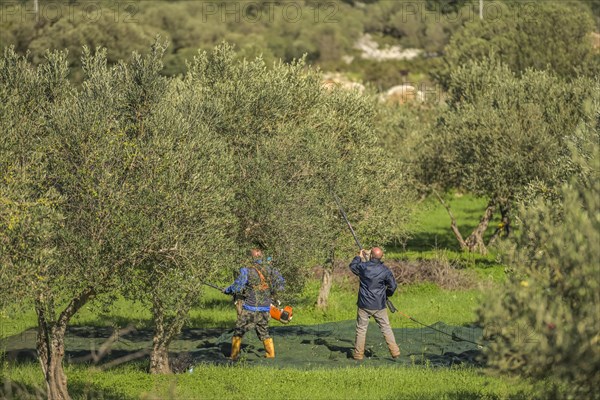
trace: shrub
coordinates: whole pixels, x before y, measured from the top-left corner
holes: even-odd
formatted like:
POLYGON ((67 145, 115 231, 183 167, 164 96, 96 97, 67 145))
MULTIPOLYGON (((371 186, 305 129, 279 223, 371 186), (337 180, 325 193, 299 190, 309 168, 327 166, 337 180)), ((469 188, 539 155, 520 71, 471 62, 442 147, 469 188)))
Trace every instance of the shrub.
POLYGON ((477 19, 468 23, 452 37, 445 49, 445 63, 436 74, 439 81, 445 86, 449 84, 450 77, 455 69, 469 61, 481 60, 494 54, 514 72, 519 73, 525 72, 529 68, 540 70, 549 70, 564 78, 571 78, 581 74, 595 76, 598 72, 589 35, 595 27, 590 9, 577 2, 548 2, 524 3, 514 2, 496 2, 494 17, 490 16, 481 20, 477 19))
POLYGON ((510 273, 507 283, 501 288, 492 292, 478 311, 481 322, 490 329, 494 339, 486 351, 490 366, 503 371, 510 371, 538 378, 553 376, 569 382, 574 399, 594 396, 600 377, 599 315, 600 293, 600 189, 598 148, 596 144, 594 157, 586 167, 591 173, 573 184, 564 186, 559 205, 540 199, 529 208, 521 210, 522 232, 505 251, 510 273))

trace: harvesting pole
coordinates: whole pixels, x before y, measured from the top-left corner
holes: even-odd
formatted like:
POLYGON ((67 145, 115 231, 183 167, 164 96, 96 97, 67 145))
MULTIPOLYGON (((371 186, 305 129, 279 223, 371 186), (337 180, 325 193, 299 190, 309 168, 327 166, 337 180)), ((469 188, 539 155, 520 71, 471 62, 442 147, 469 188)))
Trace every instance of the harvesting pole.
POLYGON ((356 244, 361 252, 362 252, 363 248, 359 241, 359 240, 353 228, 350 223, 346 214, 337 195, 332 191, 332 194, 334 198, 339 210, 349 229, 354 239, 356 244))
MULTIPOLYGON (((339 210, 349 229, 354 239, 356 244, 362 254, 363 248, 345 212, 337 195, 331 189, 331 192, 337 205, 339 210)), ((390 311, 390 312, 395 313, 397 310, 391 301, 386 297, 386 304, 390 311)))

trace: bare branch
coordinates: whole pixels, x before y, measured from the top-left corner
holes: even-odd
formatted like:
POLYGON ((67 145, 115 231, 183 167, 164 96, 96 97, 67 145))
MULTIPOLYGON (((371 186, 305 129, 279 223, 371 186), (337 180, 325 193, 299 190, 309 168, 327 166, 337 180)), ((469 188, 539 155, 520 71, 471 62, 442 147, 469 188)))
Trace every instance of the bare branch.
POLYGON ((449 207, 444 201, 437 191, 433 188, 433 192, 444 207, 446 209, 451 220, 451 228, 455 236, 459 242, 461 249, 464 250, 468 248, 468 247, 464 239, 457 226, 456 221, 449 207))

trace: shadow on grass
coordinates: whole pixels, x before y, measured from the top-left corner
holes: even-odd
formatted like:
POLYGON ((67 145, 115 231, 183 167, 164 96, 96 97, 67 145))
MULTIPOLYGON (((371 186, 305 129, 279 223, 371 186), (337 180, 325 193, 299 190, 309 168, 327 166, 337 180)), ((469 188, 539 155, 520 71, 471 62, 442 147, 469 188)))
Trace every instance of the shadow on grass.
MULTIPOLYGON (((95 385, 89 382, 83 382, 76 380, 69 380, 68 387, 69 394, 75 399, 94 399, 117 400, 129 400, 134 398, 129 396, 112 388, 106 388, 95 385)), ((18 381, 11 380, 7 378, 0 378, 0 398, 8 400, 25 399, 47 399, 45 387, 42 387, 18 381)))
MULTIPOLYGON (((512 400, 528 400, 532 398, 530 393, 522 390, 516 393, 507 396, 500 396, 496 394, 486 392, 482 390, 457 390, 443 393, 443 398, 450 400, 478 400, 482 399, 497 400, 503 399, 512 400)), ((402 397, 408 400, 440 400, 440 394, 432 395, 421 394, 404 397, 402 397)))
POLYGON ((151 329, 153 324, 152 319, 148 318, 149 319, 133 318, 124 316, 104 315, 101 314, 93 319, 87 319, 79 321, 76 318, 70 326, 76 327, 79 326, 87 328, 92 327, 111 329, 115 326, 123 327, 131 325, 135 326, 138 329, 151 329))
POLYGON ((74 399, 92 399, 115 400, 132 400, 137 397, 126 396, 128 395, 113 388, 107 388, 92 384, 88 382, 76 381, 71 381, 68 385, 69 392, 74 399))
POLYGON ((393 245, 384 246, 389 254, 388 260, 401 261, 428 261, 434 259, 438 259, 442 261, 447 261, 457 269, 477 267, 484 269, 501 266, 501 262, 497 259, 497 255, 492 251, 487 254, 472 253, 467 251, 460 250, 458 246, 454 246, 423 248, 404 248, 393 245))
POLYGON ((17 399, 46 399, 45 389, 41 387, 22 382, 11 380, 5 377, 0 377, 0 398, 8 400, 17 399))
POLYGON ((233 310, 228 312, 232 314, 230 321, 224 321, 220 318, 216 318, 212 316, 206 316, 206 315, 190 317, 189 322, 189 326, 197 327, 198 326, 207 327, 211 328, 203 328, 203 330, 209 329, 216 329, 222 331, 228 329, 232 329, 235 325, 235 311, 233 310))
MULTIPOLYGON (((472 255, 480 257, 485 257, 475 253, 464 253, 461 249, 458 241, 452 233, 440 235, 440 234, 433 232, 420 232, 415 234, 410 238, 408 239, 405 245, 401 247, 391 245, 385 246, 389 250, 394 250, 400 252, 408 252, 412 251, 417 252, 424 252, 447 251, 461 254, 472 255)), ((493 233, 494 229, 489 229, 484 236, 485 241, 487 244, 493 233)), ((468 234, 463 234, 463 238, 466 239, 470 233, 470 230, 468 234)))

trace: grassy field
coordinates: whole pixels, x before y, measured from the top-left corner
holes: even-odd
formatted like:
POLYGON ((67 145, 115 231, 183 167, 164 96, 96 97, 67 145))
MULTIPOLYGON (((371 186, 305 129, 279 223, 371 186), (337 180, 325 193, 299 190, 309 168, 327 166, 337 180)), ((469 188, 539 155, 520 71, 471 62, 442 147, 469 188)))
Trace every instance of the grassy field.
MULTIPOLYGON (((230 366, 197 365, 191 373, 163 376, 151 376, 146 373, 147 362, 134 362, 104 371, 81 365, 68 365, 69 388, 75 398, 211 399, 216 398, 246 399, 255 398, 320 399, 343 398, 387 399, 391 398, 426 399, 532 398, 545 383, 535 383, 514 377, 494 376, 484 369, 471 367, 436 368, 425 366, 399 367, 368 367, 303 370, 239 364, 230 366)), ((493 251, 487 256, 474 256, 460 253, 448 228, 450 222, 445 210, 435 202, 427 200, 422 205, 417 225, 413 226, 414 236, 404 248, 388 246, 386 259, 415 260, 442 257, 476 274, 482 287, 465 290, 443 290, 432 284, 402 286, 393 301, 398 309, 427 324, 441 321, 451 325, 468 325, 474 322, 476 309, 484 286, 502 281, 505 274, 493 251)), ((329 308, 324 313, 314 307, 319 285, 318 280, 311 281, 294 306, 295 316, 292 325, 309 325, 354 319, 356 314, 356 283, 348 278, 342 278, 333 285, 329 308)), ((150 313, 139 304, 119 299, 106 310, 95 304, 86 305, 72 321, 72 325, 89 326, 123 326, 132 322, 139 328, 150 328, 150 313)), ((208 288, 199 305, 192 310, 188 326, 193 327, 230 329, 234 324, 234 310, 227 296, 208 288)), ((4 361, 0 372, 14 382, 13 395, 20 389, 33 393, 44 385, 38 363, 9 363, 4 361)), ((486 203, 468 196, 452 197, 450 203, 459 222, 465 221, 464 233, 475 225, 486 203)), ((35 314, 30 310, 21 313, 1 314, 0 337, 10 336, 36 326, 35 314)), ((407 319, 395 313, 391 318, 393 327, 404 327, 407 319)))
MULTIPOLYGON (((153 399, 313 399, 390 399, 394 398, 411 399, 531 399, 539 389, 533 383, 513 378, 491 376, 480 370, 465 368, 437 369, 424 367, 398 368, 353 368, 312 370, 278 369, 266 367, 249 368, 242 365, 224 367, 210 366, 196 367, 192 373, 164 376, 151 376, 135 364, 103 372, 81 367, 68 367, 69 385, 74 398, 132 399, 136 398, 153 399)), ((37 365, 28 364, 10 368, 11 377, 30 392, 42 387, 43 379, 37 365)))

